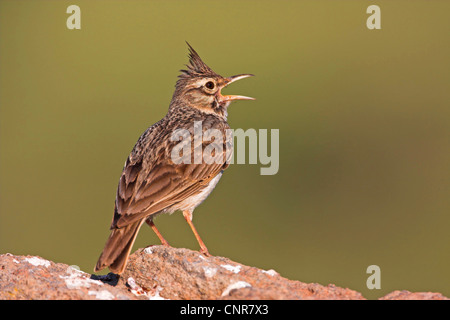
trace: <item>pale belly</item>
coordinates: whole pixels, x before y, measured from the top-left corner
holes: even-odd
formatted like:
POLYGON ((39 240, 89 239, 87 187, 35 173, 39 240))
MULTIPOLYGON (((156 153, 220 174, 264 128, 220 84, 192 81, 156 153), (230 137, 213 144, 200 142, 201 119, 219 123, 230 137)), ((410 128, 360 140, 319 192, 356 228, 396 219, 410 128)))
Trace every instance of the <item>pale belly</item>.
POLYGON ((205 200, 213 190, 219 181, 222 175, 223 171, 211 180, 207 187, 203 189, 200 193, 190 197, 163 211, 167 212, 172 213, 178 210, 185 211, 189 211, 191 212, 205 200))

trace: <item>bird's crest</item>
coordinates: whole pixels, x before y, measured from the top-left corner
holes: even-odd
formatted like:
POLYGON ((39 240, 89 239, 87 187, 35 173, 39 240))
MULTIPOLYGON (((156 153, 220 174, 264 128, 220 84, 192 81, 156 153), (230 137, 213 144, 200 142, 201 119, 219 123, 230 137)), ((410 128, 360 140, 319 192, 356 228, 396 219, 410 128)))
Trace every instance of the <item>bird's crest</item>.
POLYGON ((196 51, 192 47, 188 42, 186 42, 189 48, 189 64, 187 64, 187 70, 181 70, 180 69, 181 73, 178 77, 182 79, 184 78, 201 77, 205 77, 209 76, 212 77, 219 76, 213 70, 204 63, 196 51))

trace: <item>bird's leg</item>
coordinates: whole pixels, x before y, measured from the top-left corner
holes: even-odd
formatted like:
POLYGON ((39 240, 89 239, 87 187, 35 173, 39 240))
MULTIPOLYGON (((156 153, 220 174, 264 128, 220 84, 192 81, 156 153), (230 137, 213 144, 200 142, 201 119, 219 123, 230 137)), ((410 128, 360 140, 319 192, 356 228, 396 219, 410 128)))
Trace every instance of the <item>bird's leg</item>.
POLYGON ((192 222, 192 212, 188 211, 183 211, 183 215, 185 219, 191 228, 200 246, 200 252, 206 256, 210 256, 210 255, 206 246, 200 237, 195 227, 192 222))
POLYGON ((162 245, 171 247, 170 246, 169 243, 166 241, 153 222, 153 219, 149 217, 149 218, 146 219, 146 222, 152 229, 156 234, 160 240, 162 244, 162 245))

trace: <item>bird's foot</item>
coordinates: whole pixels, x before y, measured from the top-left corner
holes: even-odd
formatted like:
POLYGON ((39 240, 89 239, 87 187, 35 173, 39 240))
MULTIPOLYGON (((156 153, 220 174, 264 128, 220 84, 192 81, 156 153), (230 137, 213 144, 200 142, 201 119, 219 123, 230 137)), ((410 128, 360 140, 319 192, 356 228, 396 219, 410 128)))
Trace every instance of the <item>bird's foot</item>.
POLYGON ((162 243, 161 244, 166 247, 171 247, 171 245, 165 240, 160 242, 162 243))
POLYGON ((206 247, 202 248, 199 250, 199 252, 207 257, 210 257, 211 255, 206 247))

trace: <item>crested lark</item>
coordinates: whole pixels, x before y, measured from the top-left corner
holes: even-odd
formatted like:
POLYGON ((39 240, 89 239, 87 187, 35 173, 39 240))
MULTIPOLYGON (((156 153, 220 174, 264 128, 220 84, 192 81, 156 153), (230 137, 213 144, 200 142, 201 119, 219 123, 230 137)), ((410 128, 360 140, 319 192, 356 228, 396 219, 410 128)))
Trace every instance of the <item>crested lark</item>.
MULTIPOLYGON (((192 222, 192 215, 195 208, 203 202, 212 191, 227 167, 231 156, 232 140, 223 138, 223 154, 215 154, 215 161, 185 161, 181 163, 173 161, 173 151, 175 146, 181 142, 171 138, 174 131, 178 129, 185 129, 191 136, 195 132, 194 124, 201 120, 202 132, 211 129, 217 129, 224 138, 229 127, 227 120, 227 108, 233 100, 252 100, 248 97, 233 95, 222 95, 220 90, 233 82, 253 75, 243 74, 226 78, 217 74, 203 62, 195 50, 188 43, 190 60, 186 70, 181 70, 169 108, 165 117, 147 129, 139 139, 127 159, 120 178, 116 196, 114 214, 111 226, 111 232, 103 251, 95 267, 95 272, 107 267, 114 273, 121 274, 124 270, 132 247, 141 225, 145 222, 152 228, 164 245, 169 245, 153 223, 154 217, 161 213, 170 213, 180 210, 194 233, 203 254, 209 255, 207 248, 201 239, 192 222)), ((188 146, 195 159, 197 153, 205 150, 211 141, 201 141, 195 147, 195 142, 188 146)))

